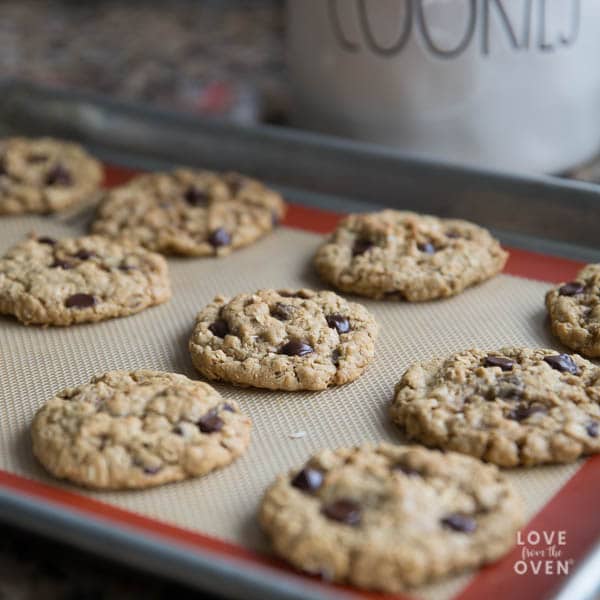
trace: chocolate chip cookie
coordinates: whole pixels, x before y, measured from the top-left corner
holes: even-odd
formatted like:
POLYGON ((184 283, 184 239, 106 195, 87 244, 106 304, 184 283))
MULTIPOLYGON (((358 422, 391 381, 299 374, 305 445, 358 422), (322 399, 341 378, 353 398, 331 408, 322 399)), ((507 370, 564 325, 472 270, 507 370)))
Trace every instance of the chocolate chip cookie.
POLYGON ((171 295, 167 264, 162 256, 135 245, 115 242, 99 236, 57 240, 46 237, 34 237, 17 244, 0 259, 0 314, 14 315, 18 320, 28 325, 70 325, 76 323, 97 321, 134 314, 148 307, 168 301, 171 295))
POLYGON ((513 488, 496 467, 456 453, 442 453, 414 446, 405 447, 383 444, 378 446, 367 445, 349 449, 325 450, 310 458, 304 466, 278 478, 265 494, 260 511, 260 523, 271 539, 275 552, 303 571, 334 581, 366 589, 397 593, 455 572, 494 561, 507 552, 516 542, 516 532, 523 522, 523 503, 513 488))
POLYGON ((40 408, 33 421, 31 429, 34 454, 44 467, 56 477, 66 479, 83 486, 101 489, 145 488, 203 475, 229 464, 244 452, 249 443, 251 426, 250 419, 242 414, 235 402, 223 400, 219 393, 206 383, 193 381, 182 375, 146 370, 132 371, 112 371, 94 378, 87 384, 61 391, 40 408))
POLYGON ((92 196, 98 189, 102 181, 103 173, 100 163, 87 154, 82 147, 76 144, 50 138, 29 139, 19 137, 0 140, 0 215, 13 215, 25 213, 49 213, 63 210, 92 196))
POLYGON ((352 381, 359 377, 373 359, 377 325, 370 313, 361 305, 348 302, 331 291, 296 290, 261 290, 253 294, 241 294, 231 299, 219 296, 199 313, 189 346, 194 365, 203 375, 212 380, 226 381, 237 385, 282 390, 320 390, 352 381))
POLYGON ((567 347, 591 358, 600 357, 600 264, 590 264, 580 271, 574 281, 564 283, 546 294, 546 304, 553 333, 567 347))
POLYGON ((350 215, 341 221, 333 235, 318 249, 314 261, 317 271, 323 279, 341 291, 379 299, 399 299, 411 301, 423 301, 455 295, 467 287, 490 278, 502 270, 508 255, 487 230, 467 221, 446 219, 403 211, 386 210, 375 213, 350 215))
POLYGON ((100 206, 93 227, 93 232, 112 237, 124 238, 161 253, 195 256, 227 255, 233 250, 250 244, 271 231, 284 215, 285 207, 280 195, 257 181, 235 173, 219 174, 215 172, 180 169, 170 173, 145 174, 137 177, 129 183, 109 191, 100 206))
POLYGON ((600 452, 600 368, 576 354, 569 355, 546 349, 505 348, 492 352, 470 350, 455 354, 445 359, 436 359, 415 364, 408 369, 397 386, 391 409, 391 418, 403 428, 408 436, 428 445, 469 454, 504 467, 531 466, 548 463, 569 463, 584 455, 600 452))

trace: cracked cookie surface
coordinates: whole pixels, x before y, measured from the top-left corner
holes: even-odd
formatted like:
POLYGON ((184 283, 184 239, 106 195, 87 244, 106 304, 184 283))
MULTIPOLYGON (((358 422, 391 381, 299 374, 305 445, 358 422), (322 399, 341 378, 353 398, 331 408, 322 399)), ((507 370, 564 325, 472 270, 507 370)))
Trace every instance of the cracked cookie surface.
POLYGON ((148 307, 168 301, 171 295, 167 264, 164 258, 141 247, 109 240, 98 235, 57 240, 46 237, 32 238, 15 245, 0 260, 0 314, 12 315, 25 324, 52 325, 62 326, 85 322, 90 322, 134 314, 148 307))
POLYGON ((92 196, 98 189, 102 181, 103 174, 101 165, 80 146, 73 143, 50 138, 31 139, 19 137, 0 139, 0 215, 13 215, 27 213, 49 213, 63 210, 92 196))
POLYGON ((513 488, 496 467, 456 453, 443 453, 419 447, 382 444, 378 446, 366 445, 350 449, 324 450, 310 458, 304 466, 279 477, 265 493, 260 509, 259 520, 272 542, 275 552, 300 569, 332 581, 367 589, 396 593, 410 587, 426 583, 449 574, 496 560, 515 544, 517 529, 523 524, 523 503, 513 488))
POLYGON ((182 375, 146 370, 130 371, 113 371, 93 378, 90 383, 64 390, 56 395, 37 411, 31 427, 33 453, 45 468, 56 477, 66 479, 83 486, 100 489, 129 489, 150 487, 203 475, 229 464, 244 452, 250 440, 251 420, 242 414, 234 401, 224 400, 219 393, 206 383, 193 381, 182 375))
POLYGON ((350 215, 341 221, 336 230, 318 250, 314 259, 315 266, 322 279, 342 291, 379 299, 399 299, 411 301, 423 301, 456 295, 467 287, 488 279, 501 271, 508 256, 487 230, 467 221, 439 218, 405 211, 385 210, 380 212, 350 215))
POLYGON ((209 171, 179 169, 169 173, 157 173, 140 175, 127 184, 109 191, 100 205, 92 229, 96 233, 115 238, 124 238, 161 253, 194 256, 220 256, 228 254, 233 250, 250 244, 270 232, 283 218, 285 206, 281 196, 258 181, 235 173, 221 174, 209 171))
POLYGON ((584 455, 600 452, 600 368, 580 356, 560 354, 551 349, 504 348, 493 352, 473 350, 458 353, 446 358, 417 363, 407 370, 398 384, 390 411, 392 419, 403 428, 409 437, 427 445, 469 454, 504 467, 529 466, 550 463, 569 463, 584 455))
POLYGON ((377 325, 371 314, 361 305, 349 302, 332 292, 303 290, 261 290, 253 294, 240 294, 232 298, 217 296, 212 303, 199 312, 189 346, 194 366, 208 379, 224 381, 238 385, 281 390, 320 390, 352 381, 359 377, 373 359, 377 325))
POLYGON ((581 270, 574 281, 564 283, 548 292, 545 299, 553 334, 567 347, 591 358, 600 357, 600 264, 589 264, 581 270))

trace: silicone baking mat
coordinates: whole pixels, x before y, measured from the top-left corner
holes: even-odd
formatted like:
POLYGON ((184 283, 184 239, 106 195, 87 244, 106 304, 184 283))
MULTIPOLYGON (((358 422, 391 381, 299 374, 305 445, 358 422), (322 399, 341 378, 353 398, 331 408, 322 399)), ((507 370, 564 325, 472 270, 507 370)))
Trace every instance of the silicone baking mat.
MULTIPOLYGON (((551 282, 571 279, 580 265, 573 261, 513 249, 505 273, 450 300, 416 304, 361 300, 374 313, 380 326, 376 360, 363 377, 351 384, 319 393, 285 393, 217 386, 225 397, 236 398, 255 423, 250 450, 230 467, 200 479, 140 492, 97 493, 84 491, 48 477, 31 455, 28 427, 36 409, 56 391, 88 381, 92 375, 111 369, 148 368, 179 372, 196 379, 186 347, 196 312, 218 293, 228 295, 268 287, 321 287, 311 268, 311 258, 324 233, 333 229, 338 215, 293 204, 282 228, 258 243, 222 259, 169 259, 174 295, 170 302, 128 318, 66 328, 26 328, 10 318, 0 318, 0 485, 71 510, 158 535, 172 543, 185 544, 191 553, 195 547, 220 559, 239 561, 269 573, 282 569, 292 578, 301 577, 269 555, 269 548, 254 519, 262 493, 277 473, 301 464, 317 449, 381 441, 405 443, 398 431, 388 420, 387 411, 394 385, 411 362, 472 347, 495 349, 505 344, 560 348, 548 331, 542 299, 551 282)), ((524 496, 530 521, 525 531, 564 533, 565 544, 554 548, 561 553, 548 562, 555 575, 531 572, 537 567, 522 553, 542 549, 548 559, 552 543, 519 546, 502 561, 475 574, 462 575, 412 592, 409 596, 436 599, 490 597, 540 597, 565 579, 564 569, 573 570, 600 532, 600 520, 596 517, 600 496, 600 457, 570 465, 511 471, 507 474, 524 496), (558 559, 565 563, 558 575, 558 559)), ((0 222, 0 253, 31 231, 55 237, 84 234, 84 221, 74 216, 3 218, 0 222)), ((128 173, 114 169, 110 171, 112 183, 126 179, 128 173)), ((346 588, 337 588, 340 592, 355 594, 346 588)), ((334 587, 312 580, 319 586, 334 587)))

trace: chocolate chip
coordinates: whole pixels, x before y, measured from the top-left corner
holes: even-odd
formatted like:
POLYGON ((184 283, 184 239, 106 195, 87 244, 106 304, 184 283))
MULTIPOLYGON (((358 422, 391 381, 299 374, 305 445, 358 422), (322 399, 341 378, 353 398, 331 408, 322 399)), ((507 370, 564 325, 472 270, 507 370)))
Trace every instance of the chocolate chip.
POLYGON ((556 355, 546 356, 543 360, 554 369, 555 369, 561 372, 567 372, 575 375, 579 375, 579 370, 577 366, 570 355, 564 354, 558 354, 556 355))
POLYGON ((245 180, 242 176, 235 174, 229 174, 227 180, 227 184, 230 192, 233 196, 237 195, 241 188, 245 180))
POLYGON ((422 252, 428 254, 433 254, 437 251, 436 250, 435 246, 431 243, 429 242, 425 242, 427 243, 418 243, 417 248, 422 252))
POLYGON ((294 292, 286 290, 278 290, 277 292, 280 296, 285 297, 294 297, 298 298, 307 299, 311 297, 311 295, 306 293, 306 292, 300 290, 296 292, 294 292))
POLYGON ((177 435, 183 435, 183 428, 182 430, 181 426, 178 425, 174 427, 173 426, 172 432, 176 434, 177 435))
POLYGON ((68 186, 72 184, 72 177, 69 171, 62 166, 58 165, 47 174, 46 179, 46 184, 50 186, 58 185, 59 186, 68 186))
POLYGON ((514 361, 505 357, 488 355, 484 360, 484 366, 489 367, 500 367, 502 371, 510 371, 514 367, 515 363, 514 361))
POLYGON ((331 357, 331 359, 334 365, 337 366, 339 365, 339 360, 341 355, 340 351, 337 348, 333 350, 331 357))
POLYGON ((319 489, 323 482, 324 477, 321 471, 313 468, 305 467, 292 479, 291 484, 294 487, 306 492, 313 492, 319 489))
POLYGON ((66 308, 86 308, 94 306, 96 303, 95 297, 89 294, 83 293, 78 293, 73 295, 72 295, 66 299, 65 304, 66 308))
POLYGON ((443 526, 458 532, 471 533, 475 531, 477 527, 477 522, 471 517, 459 513, 455 513, 447 516, 442 519, 441 522, 443 526))
POLYGON ((361 519, 361 508, 359 504, 350 499, 341 499, 324 505, 321 511, 324 515, 330 519, 352 526, 359 524, 361 519))
POLYGON ((209 195, 205 191, 201 190, 196 187, 192 185, 185 191, 184 196, 187 203, 193 206, 202 206, 206 205, 209 199, 209 195))
POLYGON ((154 467, 144 466, 143 469, 146 474, 152 475, 158 473, 161 469, 161 467, 160 466, 154 467))
POLYGON ((231 405, 227 403, 225 403, 222 405, 222 409, 225 411, 234 413, 235 412, 236 412, 235 408, 231 405))
POLYGON ((339 334, 344 334, 350 331, 350 324, 348 318, 345 317, 339 314, 334 314, 326 316, 327 325, 331 328, 335 328, 339 334))
POLYGON ((319 567, 315 569, 303 569, 303 572, 310 576, 315 577, 327 582, 333 582, 333 575, 332 571, 324 567, 319 567))
POLYGON ((223 228, 219 227, 210 234, 208 240, 210 244, 214 247, 219 247, 228 245, 231 241, 231 237, 229 233, 223 228))
POLYGON ((519 404, 517 407, 509 411, 506 416, 510 419, 518 421, 524 420, 536 413, 544 413, 544 414, 548 412, 546 407, 542 405, 536 404, 531 405, 523 404, 519 404))
POLYGON ((400 471, 405 474, 409 476, 417 476, 421 474, 419 470, 413 468, 403 464, 397 463, 392 468, 393 471, 400 471))
POLYGON ((364 238, 357 238, 354 243, 352 250, 352 256, 362 255, 370 249, 376 245, 371 241, 364 238))
POLYGON ((295 309, 293 306, 286 304, 278 302, 270 311, 271 316, 281 321, 285 321, 290 319, 295 309))
POLYGON ((210 411, 202 417, 201 417, 197 423, 198 427, 202 433, 212 433, 220 431, 223 428, 224 424, 223 420, 214 412, 210 411))
POLYGON ((56 244, 57 242, 56 240, 50 237, 40 237, 36 240, 38 243, 50 245, 52 246, 56 244))
POLYGON ((280 348, 280 353, 290 356, 304 356, 310 354, 314 351, 312 347, 307 343, 300 340, 291 340, 280 348))
POLYGON ((38 154, 32 154, 27 157, 27 162, 31 164, 35 164, 45 162, 48 160, 48 156, 45 154, 36 153, 38 154))
POLYGON ((81 249, 73 255, 74 257, 79 259, 82 260, 87 260, 96 255, 95 254, 94 252, 81 249))
POLYGON ((565 284, 559 288, 559 294, 562 296, 572 296, 577 295, 583 293, 585 289, 585 285, 577 281, 573 281, 565 284))
POLYGON ((446 237, 447 237, 451 239, 458 239, 462 236, 457 232, 453 231, 448 231, 450 232, 446 232, 446 237))
POLYGON ((52 262, 51 268, 60 268, 66 270, 74 268, 76 265, 73 263, 62 259, 56 258, 55 259, 53 263, 52 262))
POLYGON ((398 290, 389 290, 384 292, 384 297, 389 300, 394 299, 405 301, 406 300, 406 296, 402 291, 398 290))
POLYGON ((514 375, 505 376, 501 375, 497 378, 496 385, 490 386, 485 397, 491 401, 501 398, 507 401, 517 401, 522 397, 524 389, 523 383, 521 379, 514 375))
POLYGON ((123 271, 128 271, 136 269, 136 267, 129 265, 125 264, 127 263, 121 263, 118 268, 123 271))
POLYGON ((227 322, 221 319, 219 319, 211 324, 208 328, 214 335, 218 337, 223 338, 229 333, 229 328, 227 322))
POLYGON ((590 437, 594 437, 594 438, 598 437, 600 430, 600 426, 598 422, 596 421, 592 421, 586 425, 586 431, 590 437))

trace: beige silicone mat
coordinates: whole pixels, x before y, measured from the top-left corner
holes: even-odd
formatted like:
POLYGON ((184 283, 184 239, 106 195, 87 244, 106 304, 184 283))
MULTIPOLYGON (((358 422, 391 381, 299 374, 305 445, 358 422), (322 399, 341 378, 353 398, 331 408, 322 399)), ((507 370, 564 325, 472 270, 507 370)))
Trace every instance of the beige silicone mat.
MULTIPOLYGON (((319 393, 277 393, 218 386, 224 396, 237 399, 255 423, 250 451, 232 466, 203 478, 147 491, 116 493, 83 493, 125 509, 261 551, 269 550, 256 524, 255 515, 262 492, 277 473, 304 462, 308 455, 319 448, 352 445, 365 441, 403 441, 387 418, 387 410, 394 384, 411 362, 471 347, 496 348, 502 345, 555 346, 544 324, 543 296, 548 284, 502 275, 451 300, 420 304, 363 302, 375 315, 380 325, 376 361, 362 378, 349 385, 319 393), (305 432, 304 437, 294 438, 296 432, 305 432)), ((309 264, 320 237, 300 230, 284 228, 257 244, 223 259, 171 259, 170 264, 174 295, 170 302, 132 317, 67 328, 26 328, 10 318, 0 318, 0 469, 57 485, 35 462, 30 451, 28 427, 35 410, 57 390, 87 381, 91 376, 110 369, 143 367, 178 372, 197 378, 187 352, 187 341, 197 310, 219 293, 230 295, 263 287, 319 287, 309 264)), ((529 516, 537 512, 579 467, 575 465, 513 472, 509 475, 526 498, 529 516)), ((82 226, 51 218, 5 218, 0 221, 0 254, 30 231, 55 237, 84 233, 82 226)), ((467 575, 421 590, 416 596, 435 599, 450 598, 470 580, 467 575)))

